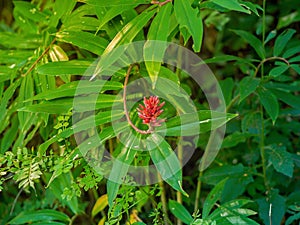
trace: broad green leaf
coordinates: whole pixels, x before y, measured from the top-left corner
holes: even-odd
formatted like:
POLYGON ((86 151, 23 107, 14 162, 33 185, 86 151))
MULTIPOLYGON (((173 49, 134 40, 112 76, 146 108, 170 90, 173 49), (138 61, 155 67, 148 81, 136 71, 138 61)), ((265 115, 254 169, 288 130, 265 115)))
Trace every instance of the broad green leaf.
MULTIPOLYGON (((176 17, 180 27, 181 32, 187 32, 192 36, 194 44, 193 45, 193 49, 195 52, 199 52, 201 48, 203 35, 203 25, 201 17, 198 14, 198 10, 193 8, 192 7, 189 1, 183 0, 176 0, 174 3, 174 8, 176 17)), ((185 39, 185 44, 188 40, 186 35, 185 34, 186 38, 185 39)))
POLYGON ((167 43, 163 43, 167 41, 169 26, 169 22, 172 8, 172 4, 168 4, 160 8, 160 10, 155 17, 152 22, 149 30, 147 39, 155 41, 146 41, 144 48, 144 54, 145 64, 151 80, 153 84, 152 86, 155 87, 158 75, 160 71, 161 65, 165 51, 167 47, 167 43))
POLYGON ((283 65, 281 66, 274 67, 274 68, 270 70, 269 75, 275 77, 277 77, 281 75, 290 68, 289 67, 288 65, 283 65))
POLYGON ((232 98, 232 95, 234 86, 234 82, 232 78, 226 78, 225 80, 219 81, 220 86, 222 90, 226 104, 227 105, 229 104, 232 98))
POLYGON ((237 131, 232 134, 229 135, 225 137, 222 143, 222 148, 230 148, 234 147, 240 143, 246 142, 246 141, 249 136, 253 136, 251 134, 243 133, 241 133, 237 131))
POLYGON ((261 104, 263 105, 266 111, 269 115, 271 118, 274 125, 279 113, 279 106, 278 101, 275 95, 269 90, 263 87, 262 87, 258 89, 257 92, 259 96, 261 104))
POLYGON ((86 71, 87 71, 89 67, 92 67, 93 63, 92 61, 72 60, 71 61, 51 62, 37 67, 37 71, 39 74, 46 75, 52 75, 56 76, 63 75, 86 75, 86 71))
POLYGON ((243 12, 249 14, 250 14, 250 11, 249 10, 244 8, 237 0, 212 0, 213 3, 214 1, 214 3, 219 5, 227 9, 236 11, 243 12))
POLYGON ((0 41, 1 45, 6 47, 7 48, 26 49, 35 49, 40 47, 41 45, 42 47, 42 41, 41 35, 33 34, 22 34, 10 32, 0 32, 0 41))
POLYGON ((287 93, 285 88, 284 92, 281 88, 281 91, 278 87, 278 89, 273 89, 271 90, 273 94, 275 94, 276 97, 285 103, 296 109, 300 109, 300 98, 290 93, 287 93))
POLYGON ((264 224, 280 225, 285 213, 286 208, 285 203, 285 198, 278 194, 279 191, 276 189, 272 189, 270 194, 265 198, 261 198, 256 200, 259 206, 259 217, 262 219, 264 224))
POLYGON ((260 79, 256 78, 248 77, 244 77, 240 82, 239 86, 240 98, 239 103, 240 103, 251 94, 255 91, 260 83, 260 79))
POLYGON ((69 217, 65 214, 59 211, 48 209, 42 209, 44 210, 30 211, 26 211, 22 212, 10 221, 9 224, 22 224, 35 222, 40 221, 49 221, 56 220, 60 221, 69 222, 70 221, 69 217))
POLYGON ((155 10, 151 10, 153 11, 145 11, 136 17, 124 26, 121 31, 119 31, 117 35, 115 37, 109 44, 106 49, 105 48, 104 54, 111 52, 112 50, 118 46, 125 44, 130 43, 143 28, 146 24, 153 16, 155 14, 155 10))
POLYGON ((154 133, 148 137, 146 145, 150 155, 153 162, 160 174, 163 180, 165 180, 171 187, 180 192, 186 196, 189 195, 183 190, 182 185, 182 171, 179 160, 170 145, 165 141, 163 137, 158 134, 154 133))
POLYGON ((39 10, 35 5, 28 2, 22 1, 13 1, 15 7, 14 8, 14 14, 16 11, 21 14, 23 18, 21 19, 27 18, 36 22, 46 21, 46 19, 47 15, 39 10))
POLYGON ((242 129, 243 133, 247 133, 255 135, 257 135, 261 134, 262 130, 262 121, 260 113, 256 112, 258 113, 249 113, 244 116, 242 120, 242 129))
POLYGON ((288 29, 284 31, 276 38, 274 46, 274 56, 280 56, 285 47, 296 31, 292 29, 288 29))
POLYGON ((67 0, 69 1, 61 0, 56 0, 53 9, 53 13, 51 17, 50 16, 49 26, 52 27, 57 27, 58 23, 59 23, 59 19, 60 19, 69 15, 74 8, 76 4, 77 1, 75 0, 67 0))
POLYGON ((290 65, 292 69, 293 69, 298 73, 296 74, 300 75, 300 68, 299 64, 293 64, 291 65, 290 65))
POLYGON ((296 12, 291 12, 284 16, 279 18, 279 19, 276 29, 278 29, 278 30, 284 27, 286 27, 295 22, 296 22, 300 21, 300 15, 299 11, 294 11, 296 12))
POLYGON ((285 51, 282 56, 284 58, 288 58, 300 52, 300 46, 297 46, 290 48, 285 51))
POLYGON ((296 56, 288 60, 290 64, 291 63, 300 62, 300 56, 298 56, 300 55, 296 56))
POLYGON ((173 200, 170 200, 168 204, 169 208, 169 209, 174 216, 179 219, 184 223, 187 224, 191 224, 193 222, 193 218, 185 207, 181 204, 173 200))
POLYGON ((261 59, 265 59, 265 51, 261 41, 256 37, 252 34, 246 31, 240 30, 232 30, 233 32, 242 37, 245 41, 251 45, 251 46, 256 52, 261 59))
POLYGON ((289 177, 293 177, 293 171, 294 165, 292 155, 288 152, 287 151, 285 146, 279 146, 274 144, 270 146, 268 146, 266 147, 269 158, 269 160, 272 164, 277 172, 281 173, 289 177))
POLYGON ((110 173, 107 183, 107 186, 108 202, 111 208, 112 204, 113 206, 113 202, 117 196, 118 191, 120 186, 123 182, 124 179, 127 174, 130 165, 136 156, 137 150, 134 149, 134 145, 135 147, 139 141, 140 136, 136 136, 133 132, 130 131, 130 132, 127 139, 124 144, 125 144, 120 153, 114 160, 113 158, 113 166, 110 173))
POLYGON ((166 132, 166 136, 191 136, 217 129, 226 123, 230 120, 237 116, 236 114, 228 114, 220 112, 205 110, 200 110, 200 111, 193 113, 181 114, 183 115, 172 117, 174 118, 167 119, 166 124, 167 128, 159 127, 155 130, 158 132, 166 132))
POLYGON ((92 213, 92 217, 96 217, 94 216, 97 215, 100 211, 104 210, 104 209, 108 204, 108 199, 107 194, 103 194, 105 195, 100 196, 97 200, 94 206, 93 205, 92 213))
POLYGON ((91 81, 84 80, 80 81, 74 81, 60 86, 56 89, 43 92, 37 95, 30 99, 31 100, 50 100, 58 98, 69 97, 87 94, 96 93, 101 93, 108 90, 118 90, 122 89, 123 85, 123 84, 118 82, 112 81, 107 81, 101 80, 91 81))
POLYGON ((114 6, 122 7, 127 5, 131 5, 134 6, 140 4, 149 4, 150 2, 150 0, 111 0, 108 5, 107 2, 103 1, 95 0, 79 0, 79 2, 84 2, 84 3, 92 5, 101 7, 114 6))
POLYGON ((105 39, 88 32, 78 31, 71 31, 65 30, 56 34, 57 40, 63 42, 69 43, 71 44, 87 50, 97 55, 101 55, 107 46, 109 42, 105 39))
POLYGON ((52 100, 48 101, 44 101, 38 104, 30 105, 24 107, 19 109, 19 111, 32 112, 39 112, 53 114, 62 114, 66 113, 73 108, 77 112, 92 111, 97 109, 101 109, 111 107, 115 103, 121 103, 123 99, 117 99, 117 96, 106 94, 92 94, 88 96, 78 96, 74 98, 65 98, 52 100))
POLYGON ((210 212, 218 200, 221 198, 222 192, 224 188, 225 184, 227 181, 227 179, 224 179, 215 186, 210 192, 206 198, 204 203, 203 208, 202 215, 203 219, 206 219, 209 215, 210 212))

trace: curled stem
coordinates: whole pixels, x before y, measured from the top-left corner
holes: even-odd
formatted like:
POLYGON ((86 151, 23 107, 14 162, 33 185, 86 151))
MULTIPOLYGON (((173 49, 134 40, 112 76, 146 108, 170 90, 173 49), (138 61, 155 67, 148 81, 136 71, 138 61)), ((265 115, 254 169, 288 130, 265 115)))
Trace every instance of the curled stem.
POLYGON ((126 95, 127 91, 127 86, 129 78, 130 72, 131 74, 132 69, 135 64, 131 64, 128 69, 126 75, 124 83, 123 100, 123 102, 124 110, 127 121, 132 128, 136 131, 141 134, 149 134, 153 132, 153 128, 151 127, 150 126, 148 130, 141 130, 132 123, 134 122, 131 121, 127 107, 126 95))
POLYGON ((265 62, 273 60, 279 60, 284 61, 287 65, 291 65, 289 63, 285 58, 275 56, 273 57, 267 58, 261 61, 257 67, 254 74, 254 77, 256 77, 258 73, 260 68, 262 67, 265 62))
POLYGON ((157 5, 162 6, 170 2, 172 2, 172 0, 166 0, 163 2, 158 1, 156 0, 152 0, 151 3, 152 4, 159 4, 157 5))

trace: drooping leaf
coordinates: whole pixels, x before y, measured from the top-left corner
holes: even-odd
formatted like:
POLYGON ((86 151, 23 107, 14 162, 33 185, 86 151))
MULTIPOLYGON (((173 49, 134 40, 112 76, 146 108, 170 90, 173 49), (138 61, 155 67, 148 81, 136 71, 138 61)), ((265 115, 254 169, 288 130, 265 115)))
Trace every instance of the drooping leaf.
POLYGON ((160 174, 163 180, 164 180, 173 188, 178 191, 179 191, 185 195, 188 196, 186 192, 182 189, 182 171, 179 160, 169 144, 165 141, 163 137, 158 134, 154 133, 148 137, 146 145, 150 155, 153 162, 160 174))
POLYGON ((185 207, 181 204, 173 200, 170 200, 168 204, 169 208, 169 209, 174 216, 179 219, 184 223, 187 224, 191 224, 193 222, 193 218, 185 207))
POLYGON ((97 55, 101 55, 107 46, 109 42, 105 39, 101 37, 95 35, 91 33, 82 31, 78 31, 64 30, 65 31, 58 32, 56 35, 58 41, 69 43, 71 44, 87 50, 97 55))
POLYGON ((251 45, 251 46, 256 52, 261 59, 264 59, 265 57, 265 51, 262 44, 260 40, 252 34, 248 32, 241 30, 232 30, 233 32, 242 37, 245 41, 251 45))
POLYGON ((257 90, 260 100, 266 111, 268 113, 272 120, 273 124, 274 124, 278 116, 279 112, 279 106, 278 101, 275 95, 269 90, 263 87, 257 90))
POLYGON ((282 52, 286 46, 288 42, 292 37, 296 31, 292 29, 288 29, 284 31, 276 38, 274 46, 274 56, 280 56, 282 52))
MULTIPOLYGON (((202 20, 198 13, 197 9, 192 8, 192 7, 189 1, 182 0, 178 0, 174 2, 174 8, 176 17, 180 27, 181 32, 187 32, 192 36, 194 44, 193 43, 193 48, 195 52, 199 52, 201 48, 203 35, 203 25, 202 20)), ((185 44, 188 40, 186 35, 183 36, 186 36, 185 40, 185 44)))
POLYGON ((269 160, 272 164, 277 172, 279 172, 289 177, 292 177, 293 175, 293 171, 294 165, 292 155, 287 151, 285 146, 280 146, 273 144, 273 145, 266 147, 269 159, 269 160))
POLYGON ((239 102, 241 103, 242 101, 256 90, 260 82, 260 79, 256 78, 249 77, 245 77, 240 81, 239 88, 240 94, 240 98, 239 102))

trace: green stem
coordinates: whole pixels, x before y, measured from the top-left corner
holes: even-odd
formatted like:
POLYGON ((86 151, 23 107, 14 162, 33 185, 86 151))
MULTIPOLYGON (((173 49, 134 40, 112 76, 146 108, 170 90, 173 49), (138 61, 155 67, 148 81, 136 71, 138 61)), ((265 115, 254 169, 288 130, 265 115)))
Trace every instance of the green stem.
POLYGON ((169 219, 168 217, 167 200, 164 186, 163 181, 161 178, 160 174, 158 174, 159 183, 158 183, 161 190, 161 199, 163 212, 163 216, 164 224, 166 225, 170 224, 168 223, 169 219))
POLYGON ((264 76, 263 71, 263 64, 268 61, 275 60, 280 60, 284 62, 288 65, 290 65, 288 61, 284 58, 275 56, 273 57, 267 58, 261 61, 258 66, 257 66, 255 71, 253 77, 256 77, 260 69, 261 68, 262 68, 261 70, 262 74, 262 78, 264 76))

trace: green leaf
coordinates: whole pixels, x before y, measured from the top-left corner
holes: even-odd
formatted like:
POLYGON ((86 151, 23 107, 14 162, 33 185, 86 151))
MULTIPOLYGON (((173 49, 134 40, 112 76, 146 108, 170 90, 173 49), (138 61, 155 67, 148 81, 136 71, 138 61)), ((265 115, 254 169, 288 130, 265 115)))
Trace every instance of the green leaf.
POLYGON ((111 41, 107 47, 104 52, 104 54, 111 52, 112 50, 118 46, 126 44, 131 42, 136 36, 143 28, 146 24, 153 16, 155 14, 155 10, 151 10, 153 11, 145 11, 139 15, 137 16, 123 27, 121 31, 119 31, 112 41, 111 41))
POLYGON ((119 190, 119 186, 123 183, 123 180, 127 174, 130 165, 136 156, 137 150, 133 149, 134 145, 135 147, 139 141, 138 137, 134 133, 130 132, 127 137, 128 137, 124 144, 125 144, 120 153, 113 161, 113 166, 110 173, 107 183, 107 186, 108 202, 111 208, 113 204, 113 202, 117 196, 118 190, 119 190))
POLYGON ((52 100, 48 101, 44 101, 38 104, 30 105, 24 107, 19 109, 19 111, 32 112, 39 112, 53 114, 62 114, 67 113, 70 109, 74 108, 75 111, 78 112, 92 111, 97 109, 101 109, 111 107, 115 103, 121 103, 123 99, 117 99, 118 96, 111 95, 107 94, 92 94, 87 96, 78 96, 74 99, 75 98, 65 98, 52 100))
POLYGON ((28 100, 50 100, 58 98, 69 97, 87 94, 95 93, 99 93, 101 89, 101 93, 108 90, 118 90, 122 89, 123 85, 122 83, 111 81, 98 80, 94 81, 80 80, 82 81, 74 81, 60 86, 56 89, 43 92, 37 95, 30 99, 28 100))
POLYGON ((250 11, 241 6, 241 4, 236 0, 212 0, 212 2, 225 8, 231 10, 242 12, 249 14, 250 14, 250 11))
POLYGON ((203 208, 202 215, 203 219, 206 219, 209 215, 210 212, 218 200, 221 198, 222 192, 224 188, 225 184, 227 181, 227 179, 224 179, 215 186, 210 192, 205 200, 204 205, 203 203, 203 208))
POLYGON ((7 48, 26 49, 34 49, 39 48, 42 44, 41 39, 42 41, 41 35, 35 34, 27 34, 29 33, 24 34, 8 32, 0 32, 0 41, 1 45, 6 47, 7 48))
POLYGON ((226 123, 230 120, 237 116, 236 114, 228 114, 220 112, 213 111, 207 110, 201 110, 194 113, 189 113, 178 116, 168 119, 165 123, 168 128, 159 127, 155 130, 158 132, 166 132, 166 136, 191 136, 217 129, 226 123))
POLYGON ((248 137, 253 135, 245 133, 241 133, 237 131, 232 134, 229 135, 225 137, 222 143, 222 148, 230 148, 234 147, 240 143, 245 143, 248 137))
POLYGON ((145 64, 154 88, 157 80, 158 75, 160 72, 161 65, 165 51, 167 47, 167 43, 166 43, 168 35, 169 26, 169 22, 172 8, 172 4, 168 4, 162 7, 153 20, 150 27, 147 39, 149 40, 145 43, 143 55, 144 55, 145 64), (153 40, 155 41, 148 41, 153 40))
POLYGON ((50 18, 49 25, 51 27, 57 27, 59 20, 60 19, 67 16, 71 13, 75 6, 77 1, 75 0, 67 0, 69 1, 61 0, 56 0, 54 5, 53 8, 53 12, 50 18))
POLYGON ((269 158, 269 160, 272 164, 277 172, 279 172, 289 177, 293 177, 293 169, 294 165, 292 155, 288 152, 287 151, 285 146, 279 146, 274 144, 270 146, 268 146, 266 147, 269 158))
POLYGON ((300 52, 300 46, 296 46, 288 49, 284 52, 282 57, 284 58, 288 58, 300 52))
POLYGON ((61 75, 92 75, 90 74, 86 74, 89 67, 91 67, 93 62, 91 61, 75 60, 71 60, 71 61, 51 62, 37 67, 37 71, 39 74, 46 75, 52 75, 56 76, 61 75))
POLYGON ((191 224, 193 222, 193 218, 185 207, 181 204, 173 200, 170 200, 168 204, 169 208, 169 209, 174 216, 179 219, 184 223, 187 224, 191 224))
POLYGON ((227 105, 229 104, 232 98, 232 95, 234 86, 234 82, 232 78, 226 78, 225 80, 219 81, 220 86, 222 90, 226 104, 227 105))
POLYGON ((288 29, 284 31, 276 38, 274 46, 274 56, 280 56, 280 55, 286 46, 289 41, 292 37, 296 31, 292 29, 288 29))
POLYGON ((49 221, 56 220, 60 221, 69 222, 70 221, 69 217, 65 214, 59 211, 48 209, 44 209, 31 212, 33 211, 28 211, 22 212, 17 216, 10 221, 9 223, 12 224, 22 224, 35 222, 40 221, 49 221))
POLYGON ((271 69, 269 73, 269 76, 277 77, 283 74, 283 73, 289 69, 289 66, 287 65, 281 65, 283 66, 278 66, 271 69))
MULTIPOLYGON (((194 45, 193 43, 193 48, 195 52, 199 52, 201 48, 203 35, 203 25, 201 17, 198 15, 198 11, 197 9, 193 9, 189 1, 183 0, 176 0, 174 3, 174 8, 176 17, 180 27, 181 32, 187 31, 192 37, 193 39, 194 45)), ((185 44, 188 41, 186 36, 185 40, 185 44)))
POLYGON ((148 137, 146 145, 150 155, 153 162, 160 174, 163 180, 164 180, 171 186, 176 190, 182 192, 185 196, 189 196, 182 188, 182 170, 178 159, 176 155, 170 145, 165 141, 163 137, 158 134, 154 133, 148 137))
POLYGON ((130 5, 134 6, 140 4, 149 4, 150 2, 150 0, 111 0, 108 6, 107 2, 103 1, 95 0, 79 0, 79 2, 84 2, 84 3, 92 5, 101 7, 114 6, 122 7, 123 6, 130 5))
POLYGON ((271 90, 273 94, 275 94, 276 97, 285 103, 296 109, 300 109, 300 98, 290 93, 287 93, 286 90, 286 88, 283 92, 281 88, 280 90, 279 88, 277 89, 273 89, 271 90))
POLYGON ((233 32, 242 37, 245 41, 251 45, 251 46, 256 52, 261 59, 265 59, 265 51, 261 41, 256 37, 252 34, 248 32, 241 30, 232 30, 233 32))
POLYGON ((288 60, 290 62, 288 63, 292 63, 299 62, 300 60, 300 56, 298 56, 300 55, 296 56, 288 60))
POLYGON ((240 98, 239 103, 240 103, 251 94, 255 91, 260 83, 260 79, 256 78, 248 77, 244 77, 240 82, 239 86, 240 98))
POLYGON ((277 30, 272 30, 268 35, 266 38, 264 43, 265 45, 277 35, 277 30))
POLYGON ((264 224, 280 225, 282 220, 285 213, 285 198, 278 194, 278 190, 274 188, 268 196, 267 199, 265 198, 258 199, 256 200, 259 206, 259 217, 263 220, 264 224))
POLYGON ((260 101, 271 118, 274 125, 279 113, 279 106, 278 101, 275 95, 269 90, 263 87, 257 90, 258 96, 259 94, 260 101))
POLYGON ((64 30, 62 31, 57 33, 56 36, 58 41, 69 43, 71 44, 87 50, 97 55, 101 55, 107 46, 109 42, 105 39, 88 32, 78 31, 74 31, 64 30))
POLYGON ((280 17, 277 25, 276 29, 278 29, 278 30, 284 27, 286 27, 295 22, 296 22, 300 21, 300 15, 299 11, 295 11, 295 12, 288 13, 288 14, 282 17, 280 17))

